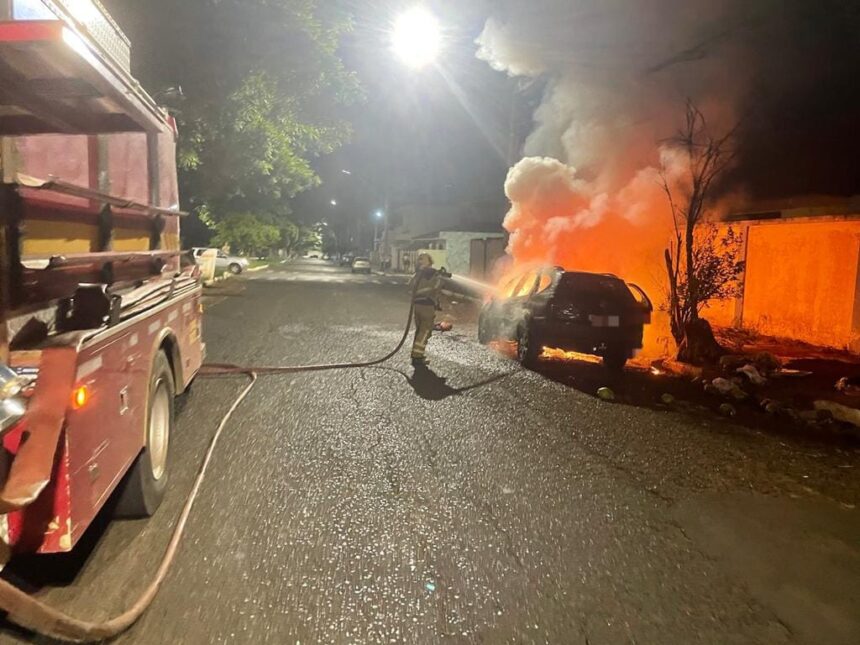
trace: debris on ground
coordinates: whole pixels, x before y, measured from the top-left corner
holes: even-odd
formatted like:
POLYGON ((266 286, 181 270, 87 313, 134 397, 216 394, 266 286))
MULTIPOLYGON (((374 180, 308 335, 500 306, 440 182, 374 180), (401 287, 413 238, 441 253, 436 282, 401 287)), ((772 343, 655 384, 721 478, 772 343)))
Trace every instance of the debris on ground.
POLYGON ((835 384, 835 389, 840 392, 849 396, 860 396, 860 379, 848 377, 843 377, 835 384))
POLYGON ((831 401, 823 400, 819 400, 814 403, 815 409, 821 411, 829 411, 836 420, 851 424, 860 428, 860 410, 831 401))
POLYGON ((728 394, 738 386, 730 380, 720 377, 715 379, 710 383, 719 393, 724 395, 728 394))
POLYGON ((732 417, 736 416, 737 412, 736 408, 730 404, 724 403, 719 406, 719 411, 721 415, 728 417, 732 417))
POLYGON ((611 388, 607 387, 602 387, 597 390, 597 395, 601 400, 609 402, 615 400, 615 394, 611 388))
POLYGON ((774 355, 768 352, 760 352, 751 356, 744 354, 731 354, 721 357, 719 361, 719 366, 724 373, 737 373, 751 365, 763 378, 782 369, 782 362, 774 355))
POLYGON ((674 396, 668 393, 664 393, 661 397, 661 402, 666 405, 670 405, 674 404, 675 400, 674 396))
POLYGON ((701 378, 704 371, 702 367, 695 366, 672 359, 661 359, 651 362, 652 373, 659 375, 663 372, 667 372, 673 374, 690 378, 701 378))
POLYGON ((783 407, 780 403, 769 398, 764 398, 759 401, 759 405, 762 410, 769 415, 773 415, 777 414, 781 411, 783 407))
POLYGON ((453 324, 449 322, 439 322, 434 325, 434 331, 441 332, 450 332, 453 328, 453 324))
POLYGON ((786 378, 803 378, 808 377, 813 375, 813 372, 809 371, 793 369, 781 368, 773 373, 771 376, 773 377, 786 378))
POLYGON ((758 386, 762 386, 766 384, 767 380, 753 364, 747 364, 742 367, 737 369, 736 372, 747 377, 752 384, 758 386))

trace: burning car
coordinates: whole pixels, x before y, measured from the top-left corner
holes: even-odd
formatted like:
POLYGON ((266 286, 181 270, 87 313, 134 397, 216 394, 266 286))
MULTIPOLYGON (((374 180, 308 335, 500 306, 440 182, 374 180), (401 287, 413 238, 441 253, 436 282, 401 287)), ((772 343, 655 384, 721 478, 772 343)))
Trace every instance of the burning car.
POLYGON ((615 275, 566 271, 560 267, 543 267, 522 272, 505 281, 499 291, 484 306, 480 313, 478 328, 479 341, 485 344, 495 340, 510 340, 518 343, 517 357, 524 366, 533 367, 547 346, 602 357, 604 366, 618 372, 642 345, 644 325, 650 324, 653 306, 645 291, 633 284, 628 284, 615 275))

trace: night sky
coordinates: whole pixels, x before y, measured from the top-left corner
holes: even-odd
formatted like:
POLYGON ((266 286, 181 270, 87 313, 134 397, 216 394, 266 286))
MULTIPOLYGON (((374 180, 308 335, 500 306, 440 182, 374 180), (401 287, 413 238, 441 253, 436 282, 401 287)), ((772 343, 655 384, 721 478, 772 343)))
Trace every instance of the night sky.
MULTIPOLYGON (((550 42, 556 67, 537 77, 513 79, 476 57, 476 41, 490 16, 504 21, 518 14, 541 16, 552 24, 553 13, 591 1, 443 0, 427 3, 444 27, 444 50, 436 66, 417 72, 404 67, 389 50, 389 30, 398 13, 413 4, 391 0, 346 0, 355 21, 355 31, 346 38, 340 51, 347 66, 357 72, 366 90, 366 100, 344 111, 354 128, 354 140, 334 154, 315 162, 324 185, 298 197, 292 206, 302 220, 370 217, 373 210, 406 202, 457 202, 484 201, 497 203, 500 222, 506 206, 502 188, 508 167, 517 160, 533 124, 532 116, 553 78, 564 74, 564 65, 582 63, 583 44, 571 43, 562 29, 558 42, 550 42)), ((743 39, 743 58, 726 60, 751 80, 737 106, 744 119, 738 166, 730 178, 731 189, 741 187, 754 199, 803 194, 860 194, 860 165, 856 160, 860 142, 860 3, 841 0, 761 2, 756 24, 733 25, 726 33, 743 39)), ((138 42, 151 37, 121 0, 104 1, 133 40, 138 68, 158 44, 138 42)), ((692 61, 723 56, 718 39, 681 52, 692 61)), ((686 6, 670 0, 651 0, 634 5, 640 12, 686 6)), ((612 0, 595 6, 607 9, 600 25, 612 29, 612 11, 632 6, 612 0)), ((594 41, 585 55, 599 63, 609 45, 594 41)), ((643 41, 671 39, 672 34, 644 34, 643 41)), ((745 3, 728 0, 717 5, 744 7, 745 3)), ((655 61, 641 60, 643 75, 655 61)))

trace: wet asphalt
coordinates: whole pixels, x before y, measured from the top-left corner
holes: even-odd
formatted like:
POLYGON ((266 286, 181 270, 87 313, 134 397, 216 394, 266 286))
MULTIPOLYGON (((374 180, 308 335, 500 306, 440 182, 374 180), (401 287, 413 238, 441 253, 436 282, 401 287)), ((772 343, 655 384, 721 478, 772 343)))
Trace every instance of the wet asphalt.
MULTIPOLYGON (((856 450, 733 426, 728 421, 609 403, 530 371, 478 343, 466 306, 453 305, 454 331, 430 340, 431 370, 415 373, 404 352, 384 367, 261 379, 227 430, 195 508, 174 569, 149 611, 118 643, 612 643, 860 643, 860 461, 856 450)), ((392 276, 359 276, 319 261, 277 267, 220 284, 206 293, 205 335, 210 361, 269 365, 369 359, 385 353, 399 341, 408 304, 404 279, 392 276)), ((69 613, 92 620, 110 617, 132 603, 153 573, 216 424, 243 386, 242 380, 198 380, 182 403, 171 452, 171 482, 167 500, 149 521, 98 522, 72 557, 31 559, 13 569, 20 583, 69 613)), ((0 642, 49 642, 5 624, 0 642)))

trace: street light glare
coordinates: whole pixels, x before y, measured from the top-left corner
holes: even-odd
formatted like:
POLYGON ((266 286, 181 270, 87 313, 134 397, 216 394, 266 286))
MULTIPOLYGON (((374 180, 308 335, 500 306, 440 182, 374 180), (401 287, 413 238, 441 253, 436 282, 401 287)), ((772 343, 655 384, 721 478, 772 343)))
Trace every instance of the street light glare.
POLYGON ((330 202, 331 206, 337 206, 337 200, 333 199, 330 202))
POLYGON ((408 66, 415 69, 419 69, 433 62, 437 57, 441 43, 440 26, 434 15, 424 8, 419 6, 406 11, 395 21, 392 36, 392 48, 396 55, 408 66))
POLYGON ((375 213, 375 215, 378 219, 382 219, 384 215, 384 214, 381 210, 377 210, 375 213))

